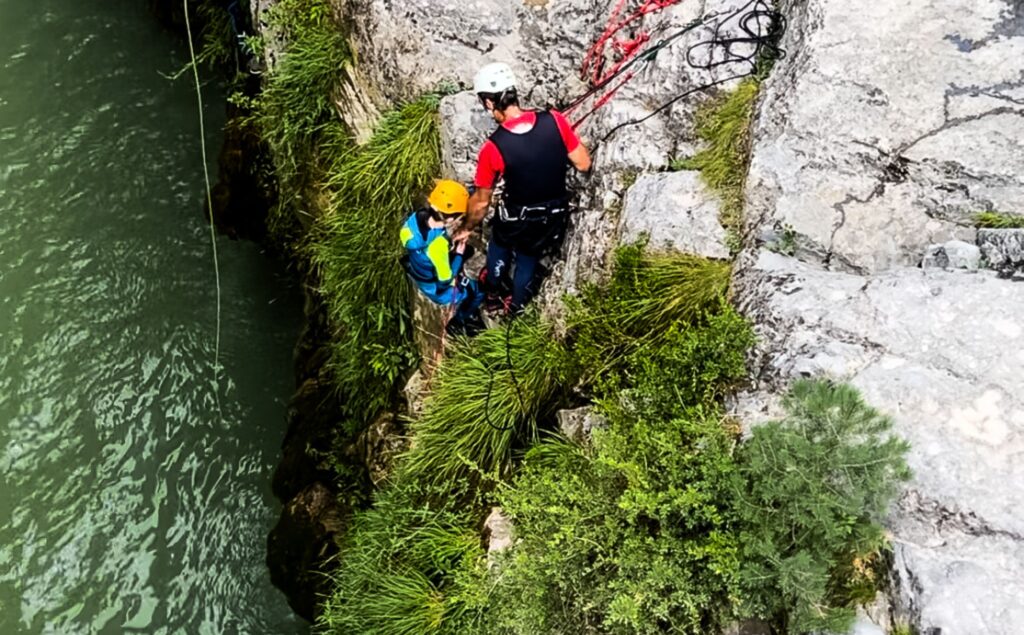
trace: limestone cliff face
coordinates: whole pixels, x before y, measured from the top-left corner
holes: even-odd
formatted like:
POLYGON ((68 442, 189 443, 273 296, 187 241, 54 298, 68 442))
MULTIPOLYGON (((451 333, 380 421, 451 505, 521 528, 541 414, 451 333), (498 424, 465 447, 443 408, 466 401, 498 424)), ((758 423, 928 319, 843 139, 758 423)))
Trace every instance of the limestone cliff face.
POLYGON ((1024 212, 1024 6, 1020 2, 956 0, 887 3, 811 0, 788 5, 792 27, 783 46, 791 52, 768 79, 756 126, 747 194, 749 234, 762 238, 789 232, 796 258, 772 254, 756 241, 750 244, 737 277, 737 301, 760 328, 761 342, 755 370, 761 393, 746 403, 770 403, 770 394, 792 378, 823 374, 852 382, 874 406, 894 416, 898 433, 913 443, 909 460, 916 476, 889 520, 895 549, 896 609, 924 632, 1018 634, 1024 614, 1024 430, 1024 322, 1024 288, 989 271, 947 271, 919 267, 933 243, 976 240, 968 217, 982 209, 1024 212))
MULTIPOLYGON (((795 377, 824 375, 853 382, 873 405, 895 416, 898 432, 913 443, 910 459, 916 476, 889 520, 895 551, 893 610, 874 618, 887 629, 894 620, 908 620, 930 634, 1018 633, 1024 610, 1024 402, 1022 396, 1024 288, 992 271, 948 271, 919 267, 934 245, 953 241, 943 255, 977 240, 969 216, 982 209, 1024 210, 1024 6, 1018 0, 909 0, 897 3, 861 0, 793 0, 781 3, 791 26, 782 45, 788 52, 767 81, 755 116, 743 249, 736 268, 735 301, 757 325, 762 339, 752 361, 752 388, 735 406, 751 423, 773 414, 774 397, 795 377)), ((358 64, 344 74, 338 114, 363 135, 386 105, 449 83, 467 87, 476 68, 488 61, 508 61, 524 81, 528 106, 562 105, 585 89, 576 75, 585 50, 604 26, 612 3, 601 0, 405 0, 335 0, 337 13, 345 20, 358 64)), ((718 204, 694 172, 665 172, 671 158, 694 153, 693 114, 709 94, 697 92, 644 122, 607 134, 619 124, 650 115, 658 106, 688 89, 732 76, 738 69, 696 70, 685 60, 688 47, 709 37, 710 27, 699 27, 662 52, 579 130, 596 149, 594 174, 577 182, 580 211, 540 302, 557 315, 560 296, 603 274, 614 246, 646 232, 654 245, 726 258, 725 231, 717 224, 718 204)), ((493 125, 469 91, 446 97, 441 106, 444 170, 448 177, 471 180, 477 150, 493 125)), ((643 29, 662 35, 712 12, 724 15, 747 3, 739 0, 686 1, 644 18, 643 29)), ((989 252, 1021 260, 1019 237, 986 239, 989 252)), ((257 22, 270 0, 252 0, 257 22)), ((961 262, 930 257, 927 264, 961 262)))

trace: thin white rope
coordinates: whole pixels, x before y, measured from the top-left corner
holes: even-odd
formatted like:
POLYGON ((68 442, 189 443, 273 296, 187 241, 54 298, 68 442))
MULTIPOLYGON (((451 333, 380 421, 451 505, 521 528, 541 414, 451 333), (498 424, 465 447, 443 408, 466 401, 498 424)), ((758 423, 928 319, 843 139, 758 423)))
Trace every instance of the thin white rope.
POLYGON ((188 0, 183 0, 185 23, 197 98, 203 170, 204 174, 209 222, 209 229, 216 285, 216 319, 213 376, 214 397, 218 413, 221 413, 219 397, 219 374, 220 368, 219 359, 221 332, 221 288, 218 253, 213 215, 212 196, 209 173, 208 169, 202 94, 189 17, 188 0))

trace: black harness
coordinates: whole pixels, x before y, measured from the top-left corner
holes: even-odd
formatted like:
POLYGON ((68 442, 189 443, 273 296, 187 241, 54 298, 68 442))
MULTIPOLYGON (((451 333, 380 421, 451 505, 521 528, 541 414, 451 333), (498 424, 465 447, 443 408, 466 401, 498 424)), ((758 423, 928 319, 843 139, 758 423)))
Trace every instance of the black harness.
POLYGON ((566 180, 569 164, 566 147, 553 115, 547 111, 536 112, 536 120, 532 130, 519 135, 501 127, 489 137, 503 158, 505 190, 498 204, 492 227, 494 241, 504 246, 526 254, 541 256, 552 254, 560 249, 568 227, 570 207, 566 180))

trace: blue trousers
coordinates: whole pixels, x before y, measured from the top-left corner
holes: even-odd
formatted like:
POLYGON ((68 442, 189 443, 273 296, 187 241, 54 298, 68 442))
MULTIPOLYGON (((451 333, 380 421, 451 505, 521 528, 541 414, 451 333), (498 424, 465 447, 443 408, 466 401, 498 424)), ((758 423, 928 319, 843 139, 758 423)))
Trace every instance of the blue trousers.
POLYGON ((543 269, 540 264, 540 257, 527 255, 496 243, 492 238, 487 247, 487 285, 489 293, 500 293, 501 289, 507 288, 510 268, 514 268, 512 279, 512 298, 510 310, 513 315, 519 313, 536 293, 542 281, 543 269))

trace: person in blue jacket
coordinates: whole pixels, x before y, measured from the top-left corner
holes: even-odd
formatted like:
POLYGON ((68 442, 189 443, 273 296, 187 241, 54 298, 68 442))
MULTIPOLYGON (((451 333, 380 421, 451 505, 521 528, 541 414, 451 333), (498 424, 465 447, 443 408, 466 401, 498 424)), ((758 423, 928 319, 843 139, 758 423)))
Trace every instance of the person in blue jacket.
POLYGON ((428 198, 428 206, 411 214, 400 230, 400 240, 406 251, 402 259, 405 269, 423 294, 437 304, 456 308, 448 326, 454 330, 476 330, 483 326, 478 312, 483 299, 476 280, 470 279, 462 273, 464 261, 468 258, 466 240, 454 242, 447 231, 448 224, 457 217, 466 213, 469 193, 462 184, 451 180, 440 180, 428 198))

